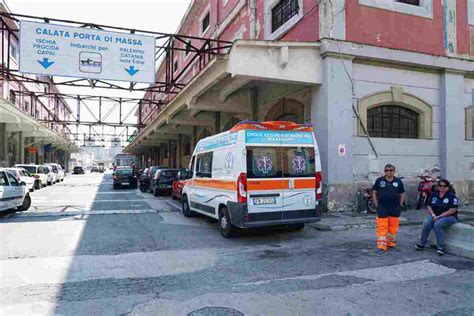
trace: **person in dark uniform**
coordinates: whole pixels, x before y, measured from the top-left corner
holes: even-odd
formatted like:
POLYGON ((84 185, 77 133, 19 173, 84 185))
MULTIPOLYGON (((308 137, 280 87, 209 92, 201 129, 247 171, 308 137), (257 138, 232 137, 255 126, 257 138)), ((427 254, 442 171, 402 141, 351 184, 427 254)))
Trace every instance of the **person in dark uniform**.
POLYGON ((403 182, 395 176, 396 167, 391 164, 387 164, 384 168, 384 176, 377 179, 373 187, 372 196, 374 202, 377 209, 376 225, 377 227, 377 253, 384 253, 388 247, 393 248, 396 246, 396 237, 399 225, 399 219, 404 201, 404 193, 405 191, 403 182))
POLYGON ((424 222, 419 243, 414 246, 418 250, 423 250, 426 244, 429 234, 432 229, 435 231, 437 252, 438 255, 444 255, 444 230, 451 225, 457 222, 458 208, 459 201, 451 184, 447 179, 442 179, 438 181, 438 190, 432 193, 427 207, 430 214, 424 222))

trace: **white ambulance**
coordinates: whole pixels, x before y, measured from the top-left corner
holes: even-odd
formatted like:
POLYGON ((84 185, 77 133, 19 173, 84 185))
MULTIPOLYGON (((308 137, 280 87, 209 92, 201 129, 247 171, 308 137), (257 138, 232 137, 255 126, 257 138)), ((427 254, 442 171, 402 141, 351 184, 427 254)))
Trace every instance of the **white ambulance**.
POLYGON ((277 225, 289 225, 292 230, 304 229, 305 223, 315 222, 320 219, 320 201, 322 197, 321 166, 316 140, 311 126, 287 122, 251 122, 245 121, 236 125, 229 131, 200 140, 196 146, 191 160, 182 194, 182 209, 184 216, 190 217, 198 213, 217 219, 219 223, 219 230, 226 239, 234 234, 237 227, 244 228, 277 225))

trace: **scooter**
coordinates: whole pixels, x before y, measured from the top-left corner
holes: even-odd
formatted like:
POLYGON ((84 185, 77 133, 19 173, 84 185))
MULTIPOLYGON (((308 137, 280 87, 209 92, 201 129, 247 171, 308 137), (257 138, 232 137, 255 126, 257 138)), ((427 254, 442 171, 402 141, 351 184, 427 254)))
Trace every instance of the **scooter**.
POLYGON ((139 178, 140 182, 139 187, 140 191, 144 193, 147 192, 149 192, 151 185, 150 180, 146 174, 144 173, 142 173, 139 178))
POLYGON ((416 206, 416 210, 420 209, 427 204, 428 199, 431 195, 432 192, 436 190, 436 184, 440 177, 434 178, 431 176, 424 176, 417 176, 423 181, 419 184, 418 189, 418 194, 416 206))

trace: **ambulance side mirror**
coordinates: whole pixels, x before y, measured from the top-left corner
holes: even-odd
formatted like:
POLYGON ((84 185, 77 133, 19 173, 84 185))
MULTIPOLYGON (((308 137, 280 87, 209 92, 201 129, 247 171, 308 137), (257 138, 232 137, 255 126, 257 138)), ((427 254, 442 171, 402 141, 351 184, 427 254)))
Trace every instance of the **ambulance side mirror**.
POLYGON ((189 169, 187 169, 183 170, 182 178, 183 177, 185 179, 190 179, 192 178, 192 174, 189 169))

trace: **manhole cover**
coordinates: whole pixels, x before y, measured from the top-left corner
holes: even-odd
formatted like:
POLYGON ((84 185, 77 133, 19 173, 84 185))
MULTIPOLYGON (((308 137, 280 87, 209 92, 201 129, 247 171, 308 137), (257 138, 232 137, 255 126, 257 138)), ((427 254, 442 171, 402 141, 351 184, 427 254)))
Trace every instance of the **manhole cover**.
POLYGON ((244 316, 244 314, 234 309, 222 307, 207 307, 200 309, 191 312, 186 316, 244 316))

